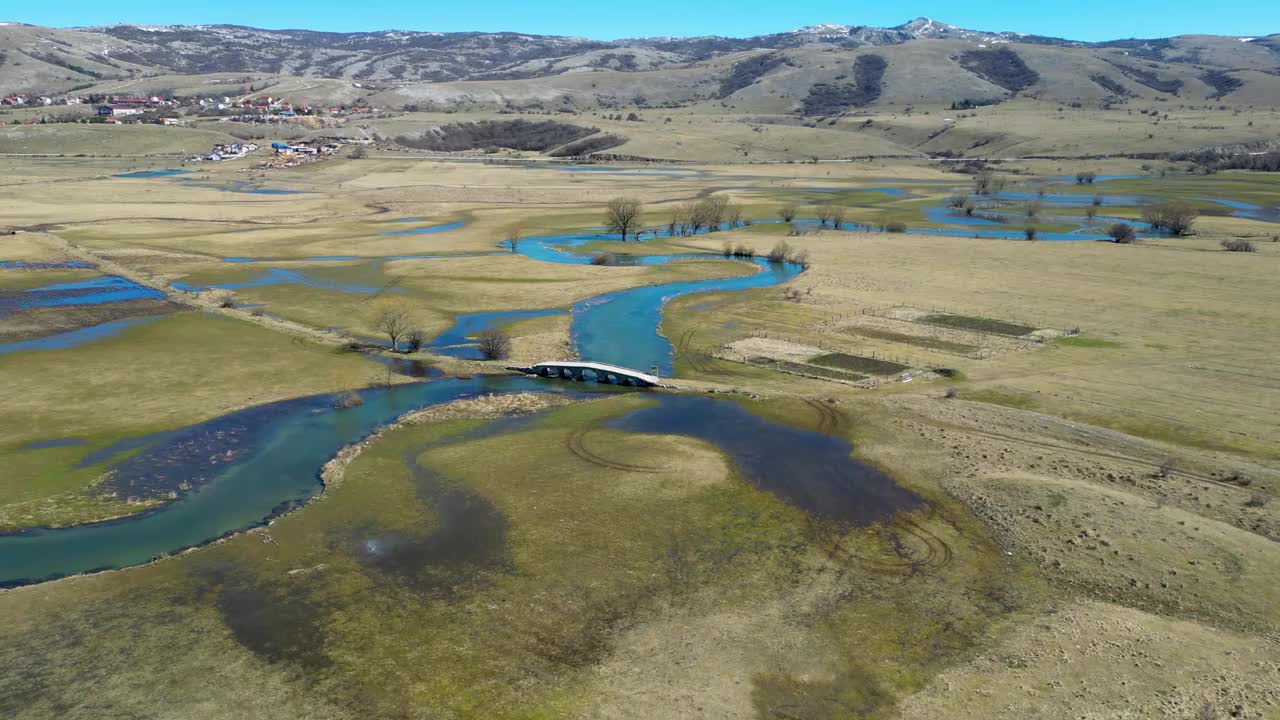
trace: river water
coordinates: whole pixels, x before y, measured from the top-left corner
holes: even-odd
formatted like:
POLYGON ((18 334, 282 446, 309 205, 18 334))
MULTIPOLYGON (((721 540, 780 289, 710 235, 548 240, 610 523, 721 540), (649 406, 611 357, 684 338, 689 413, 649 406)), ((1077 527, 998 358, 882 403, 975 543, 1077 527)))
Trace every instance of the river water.
MULTIPOLYGON (((262 523, 320 493, 319 469, 343 447, 360 440, 406 412, 439 403, 486 394, 530 391, 568 393, 579 396, 622 389, 505 376, 437 380, 363 391, 364 405, 340 410, 333 409, 334 395, 311 396, 254 407, 188 427, 128 440, 96 453, 95 460, 112 462, 112 473, 104 489, 128 497, 157 497, 179 487, 191 487, 168 505, 129 518, 61 529, 38 529, 0 537, 0 586, 20 585, 72 574, 133 566, 262 523), (121 461, 111 458, 136 450, 121 461)), ((630 432, 688 435, 718 445, 747 481, 809 512, 842 522, 863 523, 919 504, 921 500, 875 468, 851 459, 852 447, 843 439, 774 423, 747 412, 731 400, 647 392, 657 404, 622 415, 612 425, 630 432)))

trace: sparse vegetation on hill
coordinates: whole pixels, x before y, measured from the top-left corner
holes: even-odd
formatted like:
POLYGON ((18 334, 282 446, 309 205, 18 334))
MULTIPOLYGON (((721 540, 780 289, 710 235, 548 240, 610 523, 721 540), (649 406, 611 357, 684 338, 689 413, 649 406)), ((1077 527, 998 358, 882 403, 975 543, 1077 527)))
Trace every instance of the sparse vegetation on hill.
POLYGON ((1117 81, 1109 76, 1101 73, 1090 74, 1090 79, 1095 83, 1114 95, 1120 97, 1129 97, 1134 94, 1117 81))
POLYGON ((597 133, 598 128, 589 128, 550 120, 536 121, 517 119, 513 120, 488 120, 477 122, 453 123, 429 129, 417 135, 401 135, 396 138, 396 142, 409 147, 438 151, 461 151, 497 147, 517 150, 541 152, 557 148, 597 133))
POLYGON ((1163 79, 1157 73, 1130 65, 1109 60, 1112 66, 1131 80, 1159 92, 1170 94, 1177 94, 1183 85, 1183 81, 1176 79, 1163 79))
POLYGON ((883 77, 888 64, 880 55, 860 55, 855 61, 853 71, 853 82, 825 83, 817 83, 811 89, 803 104, 802 113, 807 116, 835 115, 853 107, 866 106, 876 101, 881 96, 883 77))
POLYGON ((1218 70, 1211 70, 1201 75, 1200 79, 1208 85, 1214 88, 1215 94, 1210 96, 1211 99, 1217 99, 1222 97, 1239 89, 1244 86, 1244 81, 1230 75, 1226 72, 1218 70))
POLYGON ((1017 53, 1005 46, 994 50, 972 50, 962 53, 959 59, 960 66, 994 84, 1013 92, 1021 91, 1040 81, 1040 75, 1028 66, 1017 53))
POLYGON ((749 58, 734 64, 729 75, 721 82, 718 97, 724 99, 736 92, 751 85, 766 74, 784 63, 784 57, 776 53, 769 53, 749 58))

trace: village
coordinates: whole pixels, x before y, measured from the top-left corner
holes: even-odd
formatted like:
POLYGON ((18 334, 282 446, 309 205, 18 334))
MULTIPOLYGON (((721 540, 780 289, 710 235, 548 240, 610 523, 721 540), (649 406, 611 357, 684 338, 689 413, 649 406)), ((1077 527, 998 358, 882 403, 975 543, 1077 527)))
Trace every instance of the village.
MULTIPOLYGON (((192 97, 69 95, 58 97, 15 94, 0 98, 0 113, 10 110, 66 107, 75 109, 93 107, 95 112, 65 113, 61 115, 29 116, 11 124, 0 116, 0 125, 13 124, 29 125, 72 122, 115 125, 134 124, 152 124, 164 126, 183 126, 189 124, 188 118, 212 118, 223 121, 256 124, 285 124, 312 118, 329 120, 351 115, 364 115, 378 112, 378 108, 363 105, 315 107, 309 104, 297 106, 284 100, 272 97, 235 100, 229 96, 192 97)), ((330 157, 347 144, 369 144, 370 140, 354 140, 342 135, 305 141, 271 142, 271 158, 258 164, 258 168, 291 167, 330 157)), ((245 141, 213 144, 208 152, 186 157, 189 162, 222 162, 242 159, 256 153, 261 149, 257 142, 245 141)))
MULTIPOLYGON (((19 124, 45 124, 51 122, 97 122, 109 124, 136 122, 166 125, 183 125, 182 116, 217 117, 248 122, 281 121, 307 116, 340 117, 348 115, 370 115, 379 112, 379 108, 364 105, 315 107, 309 104, 297 106, 283 99, 271 97, 234 99, 228 96, 163 97, 159 95, 139 97, 104 95, 68 95, 56 97, 41 95, 13 94, 0 98, 0 110, 95 106, 97 112, 92 116, 81 113, 74 115, 30 117, 24 118, 19 124)), ((0 125, 9 124, 0 118, 0 125)))

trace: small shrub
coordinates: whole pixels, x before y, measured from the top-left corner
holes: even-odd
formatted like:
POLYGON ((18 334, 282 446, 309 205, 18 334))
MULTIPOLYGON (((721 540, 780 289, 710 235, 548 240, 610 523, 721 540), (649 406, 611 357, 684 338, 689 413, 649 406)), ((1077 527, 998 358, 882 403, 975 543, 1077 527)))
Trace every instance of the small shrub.
POLYGON ((959 394, 958 388, 954 387, 948 387, 944 393, 944 399, 953 399, 958 398, 959 394))
POLYGON ((1177 459, 1170 457, 1163 460, 1153 475, 1157 478, 1167 478, 1172 475, 1177 465, 1177 459))
POLYGON ((1233 469, 1227 473, 1227 475, 1222 479, 1226 482, 1242 486, 1242 487, 1249 486, 1252 482, 1251 478, 1248 477, 1243 470, 1237 469, 1233 469))
POLYGON ((1256 248, 1250 241, 1242 239, 1233 239, 1231 240, 1225 240, 1221 241, 1221 245, 1227 252, 1242 252, 1249 253, 1256 252, 1256 248))
POLYGON ((778 242, 770 251, 767 256, 769 261, 775 263, 781 263, 787 260, 792 255, 792 247, 784 240, 778 242))
POLYGON ((1037 234, 1038 232, 1036 228, 1032 226, 1028 226, 1023 229, 1025 239, 1029 241, 1033 241, 1037 239, 1037 234))
POLYGON ((485 360, 499 360, 507 358, 510 354, 512 344, 511 339, 506 333, 496 329, 488 329, 481 332, 477 337, 479 351, 485 360))
POLYGON ((1245 503, 1245 507, 1256 508, 1264 507, 1268 503, 1269 499, 1267 496, 1255 493, 1245 503))
POLYGON ((884 225, 883 228, 885 232, 894 233, 905 233, 907 230, 905 223, 899 222, 892 222, 884 225))
POLYGON ((1129 244, 1136 242, 1136 232, 1133 226, 1126 223, 1115 223, 1109 227, 1107 233, 1114 243, 1129 244))
POLYGON ((407 352, 418 352, 426 342, 426 333, 420 329, 412 329, 406 336, 406 342, 407 352))
POLYGON ((614 264, 615 258, 612 253, 602 252, 595 252, 591 257, 590 261, 592 265, 605 266, 614 264))
POLYGON ((345 409, 360 406, 364 404, 364 399, 360 394, 354 391, 348 391, 337 396, 333 403, 334 409, 345 409))

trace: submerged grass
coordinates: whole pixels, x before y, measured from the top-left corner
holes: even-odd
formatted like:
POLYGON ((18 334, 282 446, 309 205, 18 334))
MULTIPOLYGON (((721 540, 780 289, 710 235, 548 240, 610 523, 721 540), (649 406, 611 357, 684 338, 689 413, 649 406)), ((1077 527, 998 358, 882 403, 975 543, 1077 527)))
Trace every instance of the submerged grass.
POLYGON ((126 329, 116 336, 56 352, 23 352, 0 355, 0 390, 7 399, 0 411, 0 500, 0 527, 11 529, 39 525, 62 525, 114 516, 143 507, 126 505, 122 499, 96 499, 85 493, 100 474, 103 467, 75 468, 75 463, 87 453, 121 439, 189 425, 247 406, 290 397, 366 386, 373 367, 367 360, 240 321, 197 313, 180 313, 126 329), (84 446, 23 450, 28 442, 67 437, 85 438, 84 446))
MULTIPOLYGON (((715 713, 748 714, 755 708, 815 704, 818 717, 842 717, 850 706, 876 717, 931 675, 936 665, 977 642, 990 617, 1007 611, 991 588, 1008 580, 994 552, 966 521, 925 513, 858 530, 819 523, 740 480, 714 448, 686 438, 633 435, 599 428, 600 421, 648 402, 640 393, 556 409, 509 434, 469 439, 484 421, 455 420, 391 430, 349 465, 345 480, 307 508, 279 519, 270 528, 143 568, 39 586, 0 595, 0 610, 17 620, 0 628, 0 659, 11 672, 0 683, 0 705, 15 719, 57 709, 62 717, 145 714, 161 706, 180 713, 200 705, 211 719, 265 713, 286 703, 291 712, 319 718, 394 717, 420 712, 487 718, 561 717, 631 706, 657 718, 681 712, 684 682, 671 683, 668 669, 680 661, 723 690, 706 696, 715 713), (459 514, 481 511, 501 522, 481 536, 459 514), (86 662, 110 665, 109 678, 82 672, 86 662), (93 688, 92 714, 75 702, 93 688), (690 636, 720 638, 689 646, 690 636)), ((805 423, 813 408, 797 401, 748 402, 752 410, 805 423)))

